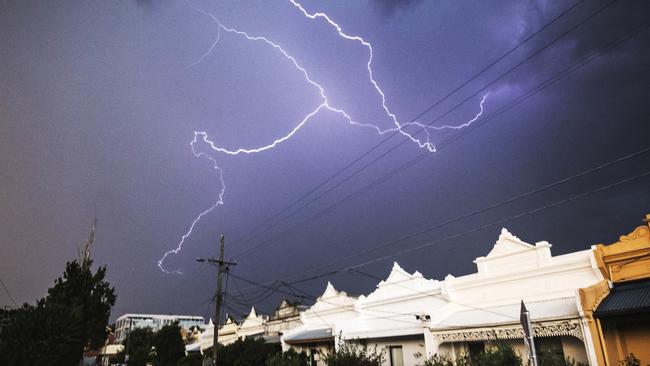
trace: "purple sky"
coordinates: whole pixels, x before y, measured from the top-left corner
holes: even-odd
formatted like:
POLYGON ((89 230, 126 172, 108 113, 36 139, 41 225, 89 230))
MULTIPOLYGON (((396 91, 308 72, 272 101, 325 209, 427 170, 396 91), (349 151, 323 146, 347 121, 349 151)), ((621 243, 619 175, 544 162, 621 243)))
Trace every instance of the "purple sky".
MULTIPOLYGON (((214 284, 214 269, 194 262, 194 257, 215 255, 220 231, 226 234, 227 256, 258 248, 239 259, 235 274, 265 283, 294 276, 330 261, 356 253, 525 192, 650 146, 650 129, 646 111, 650 94, 650 32, 648 28, 611 50, 606 47, 650 20, 647 1, 618 1, 438 121, 436 125, 463 123, 478 113, 481 96, 489 92, 483 116, 499 111, 555 74, 594 56, 598 57, 510 109, 487 120, 433 154, 407 142, 286 220, 278 212, 384 139, 372 129, 349 125, 340 115, 325 111, 316 115, 288 141, 260 154, 229 156, 198 146, 221 165, 226 188, 224 203, 198 222, 179 255, 170 256, 164 265, 184 272, 183 276, 163 274, 156 264, 165 251, 175 248, 196 215, 214 204, 222 186, 208 159, 194 158, 189 145, 195 130, 206 131, 215 143, 228 149, 263 146, 286 134, 321 102, 316 88, 275 48, 225 32, 210 54, 197 64, 218 36, 218 25, 189 5, 211 12, 225 25, 276 42, 292 55, 327 92, 331 104, 348 112, 356 121, 386 128, 391 126, 366 70, 368 50, 355 42, 343 40, 323 20, 310 20, 288 2, 141 1, 0 1, 0 212, 0 276, 17 302, 31 302, 44 295, 85 238, 96 213, 98 221, 95 263, 108 265, 108 278, 119 294, 112 318, 125 312, 188 313, 208 316, 214 284), (318 216, 323 210, 422 153, 428 155, 418 163, 318 216), (268 231, 257 230, 276 218, 268 231)), ((363 37, 374 47, 373 74, 386 96, 387 107, 406 123, 566 9, 575 2, 527 1, 402 1, 372 0, 363 2, 304 2, 307 12, 325 11, 345 32, 363 37)), ((635 227, 650 209, 650 180, 647 176, 596 194, 363 268, 380 278, 388 274, 393 260, 430 278, 470 273, 475 257, 488 253, 503 225, 526 242, 549 240, 555 254, 585 249, 598 242, 612 242, 635 227)), ((534 196, 331 267, 340 268, 468 230, 642 173, 649 167, 648 153, 534 196)), ((418 120, 428 124, 604 5, 604 1, 586 1, 418 120)), ((302 290, 319 295, 329 278, 340 289, 367 294, 377 282, 348 272, 301 284, 302 290)), ((405 139, 397 135, 319 191, 325 189, 405 139)), ((281 295, 276 294, 258 305, 262 311, 271 311, 281 295)), ((442 143, 457 131, 432 134, 433 142, 442 143)), ((13 305, 8 295, 0 290, 0 305, 13 305)))

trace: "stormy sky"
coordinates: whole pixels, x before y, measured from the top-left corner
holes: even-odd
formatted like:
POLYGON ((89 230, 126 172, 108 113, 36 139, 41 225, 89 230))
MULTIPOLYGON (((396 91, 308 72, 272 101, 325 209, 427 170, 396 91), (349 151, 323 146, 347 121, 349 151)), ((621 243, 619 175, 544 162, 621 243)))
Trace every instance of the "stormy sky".
MULTIPOLYGON (((216 255, 220 231, 226 235, 226 256, 238 260, 234 274, 264 283, 316 274, 384 257, 362 270, 384 278, 394 261, 429 278, 468 274, 475 269, 472 259, 488 253, 503 226, 527 242, 550 241, 554 255, 585 249, 596 243, 609 243, 633 229, 650 209, 649 153, 644 153, 525 198, 377 250, 373 248, 650 147, 650 129, 647 111, 650 94, 650 5, 645 1, 415 1, 301 2, 308 12, 325 12, 349 34, 361 36, 373 46, 372 74, 384 93, 387 106, 400 121, 458 125, 477 115, 482 96, 487 95, 484 113, 470 129, 433 132, 430 139, 441 148, 432 154, 398 134, 369 152, 387 137, 370 128, 349 125, 338 113, 320 111, 290 139, 265 152, 232 156, 196 146, 220 165, 226 187, 223 204, 202 218, 184 243, 183 251, 166 259, 164 266, 184 275, 166 275, 156 266, 163 253, 176 247, 197 214, 214 205, 223 186, 209 159, 194 157, 189 144, 196 131, 205 131, 216 144, 228 149, 261 147, 287 134, 321 102, 318 91, 277 48, 222 31, 214 20, 196 9, 211 13, 225 26, 267 38, 291 54, 327 92, 330 104, 345 110, 356 121, 390 129, 391 123, 367 74, 368 50, 358 43, 342 39, 323 19, 310 20, 288 2, 170 1, 7 1, 0 2, 0 277, 18 304, 42 297, 86 238, 94 217, 98 218, 95 264, 108 265, 108 278, 119 296, 111 318, 126 312, 179 313, 210 316, 215 269, 193 259, 216 255), (566 10, 571 9, 532 39, 476 77, 472 77, 566 10), (390 254, 464 232, 454 238, 404 254, 390 254), (356 253, 362 253, 318 271, 307 271, 356 253), (321 186, 323 182, 360 157, 360 161, 321 186), (435 103, 462 84, 467 83, 441 103, 435 103)), ((318 296, 329 279, 338 288, 354 293, 369 293, 377 281, 346 271, 299 284, 299 289, 318 296)), ((258 309, 270 312, 284 294, 276 293, 260 302, 258 309)), ((228 288, 230 294, 251 286, 233 279, 228 288)), ((0 305, 14 306, 5 289, 0 292, 0 305)), ((241 304, 232 304, 231 313, 244 312, 241 304)))

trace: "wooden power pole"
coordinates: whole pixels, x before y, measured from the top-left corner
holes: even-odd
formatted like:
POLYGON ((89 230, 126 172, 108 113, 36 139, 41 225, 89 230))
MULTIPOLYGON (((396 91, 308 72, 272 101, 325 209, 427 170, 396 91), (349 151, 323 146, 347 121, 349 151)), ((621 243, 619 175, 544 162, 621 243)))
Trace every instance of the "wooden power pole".
POLYGON ((213 366, 217 366, 217 356, 218 334, 221 310, 223 299, 222 286, 223 278, 223 274, 228 272, 230 266, 238 265, 236 262, 224 260, 224 253, 225 239, 223 234, 220 235, 220 250, 218 258, 208 258, 210 259, 197 258, 197 261, 202 262, 207 262, 214 264, 218 267, 217 276, 216 302, 215 311, 214 331, 213 338, 212 363, 213 366))

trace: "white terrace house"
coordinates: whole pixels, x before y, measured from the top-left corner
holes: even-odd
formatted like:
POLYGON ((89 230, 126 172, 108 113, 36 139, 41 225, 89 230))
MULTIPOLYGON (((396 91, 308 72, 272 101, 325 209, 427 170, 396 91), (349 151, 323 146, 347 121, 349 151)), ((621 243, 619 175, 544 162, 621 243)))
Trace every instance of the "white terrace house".
POLYGON ((504 228, 492 250, 484 257, 475 258, 478 272, 461 277, 447 276, 439 290, 431 295, 445 297, 446 305, 430 310, 431 319, 425 332, 427 354, 440 353, 455 355, 477 352, 496 339, 507 340, 525 357, 523 331, 519 323, 520 301, 524 301, 531 315, 538 352, 549 351, 573 358, 577 361, 596 365, 590 334, 580 310, 578 289, 598 283, 602 278, 590 249, 552 257, 550 243, 543 241, 533 245, 523 242, 504 228))
MULTIPOLYGON (((300 326, 300 312, 304 310, 304 306, 284 300, 282 301, 271 317, 263 315, 257 313, 253 306, 250 312, 246 318, 239 325, 232 317, 228 316, 224 325, 219 328, 219 343, 225 345, 231 344, 241 338, 253 337, 255 338, 259 337, 264 338, 267 343, 280 343, 280 337, 285 330, 300 326)), ((200 335, 199 342, 193 344, 189 344, 185 347, 188 352, 197 351, 203 353, 213 346, 214 325, 211 319, 204 332, 200 335)))
POLYGON ((335 346, 338 329, 338 325, 353 321, 358 315, 355 309, 357 298, 341 291, 337 291, 329 281, 324 292, 311 307, 301 312, 300 317, 301 325, 290 330, 286 330, 281 337, 283 351, 293 348, 300 352, 305 351, 310 357, 312 365, 324 365, 319 356, 319 352, 326 352, 335 346))
MULTIPOLYGON (((214 324, 211 318, 204 331, 199 335, 199 342, 186 345, 186 351, 189 352, 198 351, 202 354, 212 347, 214 338, 214 324)), ((239 338, 238 333, 238 325, 232 317, 228 316, 224 325, 219 328, 219 337, 218 341, 220 344, 227 345, 233 343, 239 338)))
POLYGON ((250 338, 263 337, 266 333, 266 324, 268 320, 268 316, 262 315, 257 313, 254 307, 251 307, 251 311, 239 327, 238 332, 238 336, 241 338, 250 338))
POLYGON ((299 303, 293 303, 284 298, 278 307, 269 318, 266 324, 266 331, 265 340, 270 343, 280 343, 280 338, 287 330, 295 328, 301 325, 300 313, 308 307, 299 303))
MULTIPOLYGON (((258 315, 253 307, 248 315, 239 326, 236 321, 228 315, 225 322, 218 330, 218 340, 219 344, 226 345, 236 342, 239 338, 256 337, 264 336, 266 329, 266 324, 267 318, 262 315, 258 315)), ((200 336, 199 341, 199 345, 194 344, 185 346, 187 351, 195 351, 199 350, 202 353, 211 348, 214 343, 214 324, 211 318, 205 330, 200 336)))
MULTIPOLYGON (((380 282, 371 294, 355 298, 337 290, 329 283, 325 291, 312 307, 301 314, 302 325, 285 332, 282 338, 283 349, 293 348, 314 355, 319 351, 334 347, 339 333, 347 341, 359 339, 371 346, 376 345, 386 351, 386 366, 420 365, 425 357, 440 353, 456 356, 480 351, 498 338, 509 341, 525 357, 523 334, 519 321, 520 300, 524 300, 531 314, 539 350, 548 350, 594 365, 589 332, 582 319, 579 304, 578 289, 597 283, 603 278, 595 265, 590 249, 553 257, 548 242, 540 242, 533 245, 524 242, 503 229, 494 247, 487 256, 475 259, 479 272, 459 277, 448 275, 443 281, 425 279, 418 271, 410 275, 395 263, 387 279, 380 282)), ((322 365, 317 356, 312 356, 316 365, 322 365)))

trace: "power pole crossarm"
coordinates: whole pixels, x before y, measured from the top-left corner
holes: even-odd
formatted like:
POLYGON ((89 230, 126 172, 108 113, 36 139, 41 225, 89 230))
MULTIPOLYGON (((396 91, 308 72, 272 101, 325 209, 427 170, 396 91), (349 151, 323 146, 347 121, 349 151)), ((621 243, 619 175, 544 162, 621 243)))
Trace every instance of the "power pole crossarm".
POLYGON ((195 259, 199 262, 206 262, 217 265, 218 269, 217 274, 217 283, 216 298, 215 315, 213 339, 212 362, 213 366, 217 366, 217 357, 218 335, 221 310, 223 299, 222 286, 223 278, 223 274, 228 271, 229 266, 237 265, 236 262, 224 260, 224 250, 225 242, 224 235, 221 233, 220 240, 220 250, 218 258, 211 258, 207 259, 199 258, 195 259))

